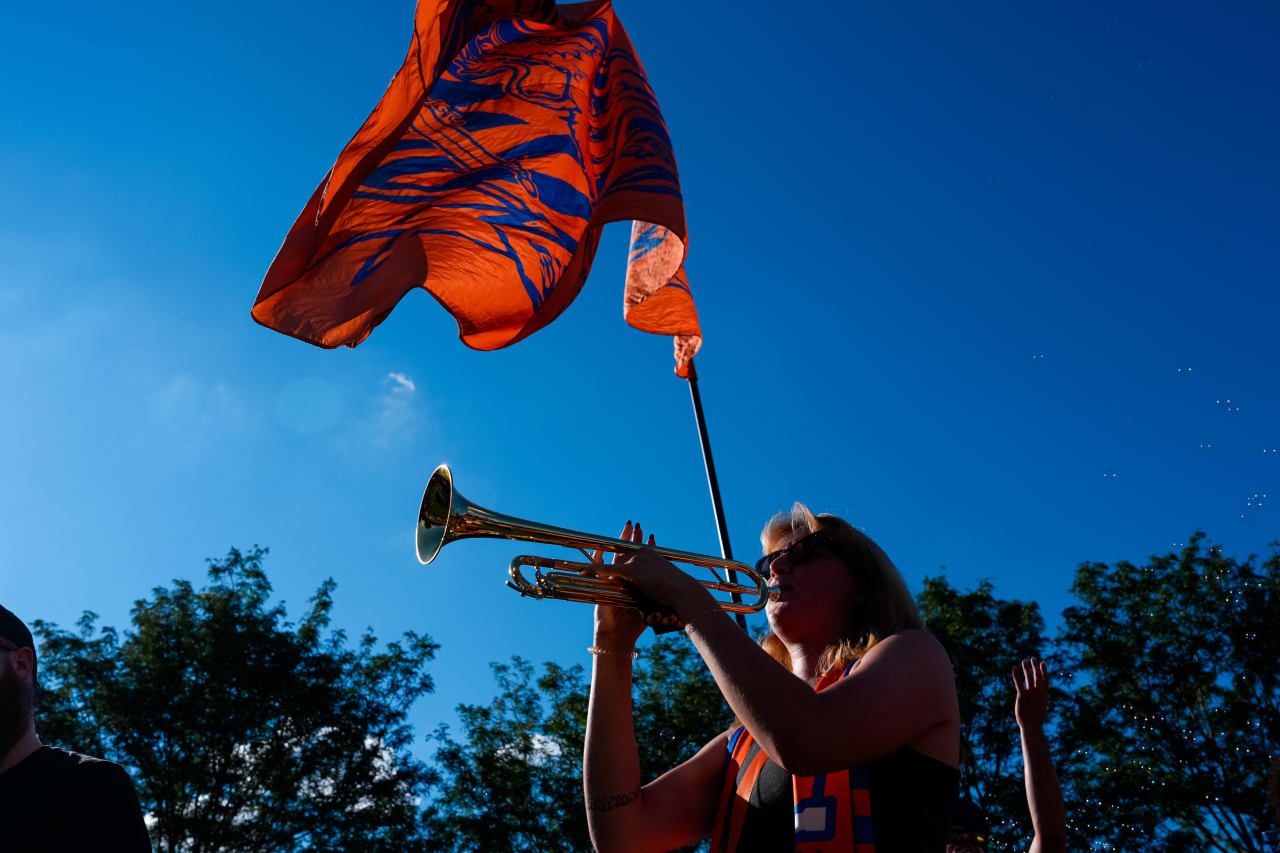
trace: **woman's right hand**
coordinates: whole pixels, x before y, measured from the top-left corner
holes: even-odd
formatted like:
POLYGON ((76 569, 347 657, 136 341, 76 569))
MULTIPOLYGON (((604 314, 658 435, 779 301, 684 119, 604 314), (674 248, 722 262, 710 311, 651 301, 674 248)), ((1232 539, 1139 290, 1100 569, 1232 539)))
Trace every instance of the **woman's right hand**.
MULTIPOLYGON (((621 653, 631 653, 636 642, 648 626, 640 612, 632 608, 626 608, 607 605, 595 605, 595 645, 621 653)), ((619 538, 637 543, 643 542, 643 533, 639 524, 627 521, 619 538)), ((603 565, 602 551, 598 550, 592 555, 592 562, 603 565)), ((649 538, 649 544, 655 543, 652 534, 649 538)), ((610 563, 616 557, 611 555, 610 563)), ((588 570, 587 574, 595 574, 588 570)))

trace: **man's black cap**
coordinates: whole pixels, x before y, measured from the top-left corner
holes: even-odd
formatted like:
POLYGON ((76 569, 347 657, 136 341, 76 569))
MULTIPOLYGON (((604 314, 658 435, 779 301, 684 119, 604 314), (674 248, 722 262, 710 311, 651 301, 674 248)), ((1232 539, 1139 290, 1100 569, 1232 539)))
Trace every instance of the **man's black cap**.
POLYGON ((2 605, 0 605, 0 636, 21 648, 25 647, 35 649, 33 636, 25 624, 14 614, 2 605))
MULTIPOLYGON (((0 637, 21 648, 31 648, 35 653, 35 646, 32 634, 25 624, 14 614, 2 605, 0 605, 0 637)), ((35 670, 33 665, 33 682, 34 680, 35 670)))

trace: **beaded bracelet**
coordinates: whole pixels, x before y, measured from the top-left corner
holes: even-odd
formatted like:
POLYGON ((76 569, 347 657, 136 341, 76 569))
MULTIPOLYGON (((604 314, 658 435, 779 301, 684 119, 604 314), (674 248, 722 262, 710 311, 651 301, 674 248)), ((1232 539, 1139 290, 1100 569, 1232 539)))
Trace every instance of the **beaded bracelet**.
MULTIPOLYGON (((595 646, 589 646, 586 650, 593 655, 626 657, 628 653, 610 650, 595 646)), ((638 652, 632 651, 629 655, 633 660, 638 658, 638 652)))

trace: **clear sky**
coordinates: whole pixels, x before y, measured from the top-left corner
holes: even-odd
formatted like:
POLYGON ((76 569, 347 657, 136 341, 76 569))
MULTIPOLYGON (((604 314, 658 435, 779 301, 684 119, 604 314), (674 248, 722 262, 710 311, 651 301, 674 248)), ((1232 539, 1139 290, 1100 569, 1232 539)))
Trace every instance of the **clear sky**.
MULTIPOLYGON (((1053 623, 1079 561, 1145 560, 1203 529, 1239 556, 1280 538, 1280 207, 1280 11, 1274 3, 864 4, 643 3, 617 3, 661 103, 677 150, 692 238, 687 267, 706 338, 697 362, 733 543, 740 557, 755 559, 762 522, 795 499, 845 516, 881 542, 913 588, 940 568, 961 588, 991 577, 1000 596, 1039 600, 1053 623)), ((401 62, 411 36, 411 2, 72 3, 14 5, 0 34, 0 200, 0 600, 25 618, 71 624, 86 608, 125 628, 132 602, 176 577, 203 580, 204 560, 256 542, 271 548, 266 570, 295 617, 325 576, 337 579, 335 622, 352 633, 425 631, 443 645, 432 669, 438 686, 413 715, 420 733, 494 693, 486 663, 513 655, 586 664, 592 613, 583 605, 523 600, 502 586, 508 559, 526 548, 499 542, 456 543, 427 568, 413 558, 413 520, 429 471, 448 460, 463 494, 498 511, 608 534, 633 517, 671 546, 714 553, 717 540, 685 383, 672 374, 671 340, 631 331, 620 318, 627 225, 607 229, 588 287, 558 322, 509 350, 480 354, 459 344, 454 323, 426 293, 414 293, 356 350, 324 351, 255 326, 248 313, 261 278, 294 218, 401 62)))

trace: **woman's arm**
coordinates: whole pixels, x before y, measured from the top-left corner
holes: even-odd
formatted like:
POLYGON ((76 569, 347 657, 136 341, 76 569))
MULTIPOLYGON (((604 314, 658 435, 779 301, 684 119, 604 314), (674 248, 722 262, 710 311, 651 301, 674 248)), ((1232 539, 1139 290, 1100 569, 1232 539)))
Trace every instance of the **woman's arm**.
POLYGON ((806 776, 847 768, 881 756, 910 743, 932 729, 956 718, 956 697, 949 659, 939 643, 923 631, 907 631, 882 641, 864 656, 855 672, 820 694, 782 667, 748 637, 719 607, 705 588, 652 550, 644 549, 619 560, 608 572, 632 581, 648 595, 674 607, 734 713, 744 723, 765 752, 791 774, 806 776))
POLYGON ((1048 676, 1046 664, 1033 659, 1013 668, 1013 680, 1016 692, 1015 717, 1019 726, 1024 764, 1024 777, 1028 806, 1035 834, 1028 853, 1066 853, 1065 810, 1058 780, 1054 769, 1047 738, 1043 728, 1048 708, 1048 676))
POLYGON ((634 730, 631 699, 631 657, 627 656, 595 655, 584 754, 584 792, 591 838, 596 851, 667 851, 704 839, 710 832, 726 766, 728 733, 719 735, 687 761, 646 785, 642 785, 634 730))
MULTIPOLYGON (((593 666, 586 731, 583 780, 589 830, 596 851, 670 850, 698 840, 709 834, 726 763, 727 734, 716 738, 692 758, 645 786, 641 776, 632 709, 632 655, 636 641, 647 626, 636 612, 625 609, 597 606, 593 666)), ((640 542, 641 531, 628 522, 622 537, 640 542)))
POLYGON ((819 694, 776 662, 745 635, 726 615, 709 614, 698 618, 690 634, 734 712, 769 756, 793 775, 810 776, 863 764, 908 744, 952 718, 956 703, 949 659, 936 641, 923 631, 910 631, 888 638, 871 649, 849 676, 819 694))

